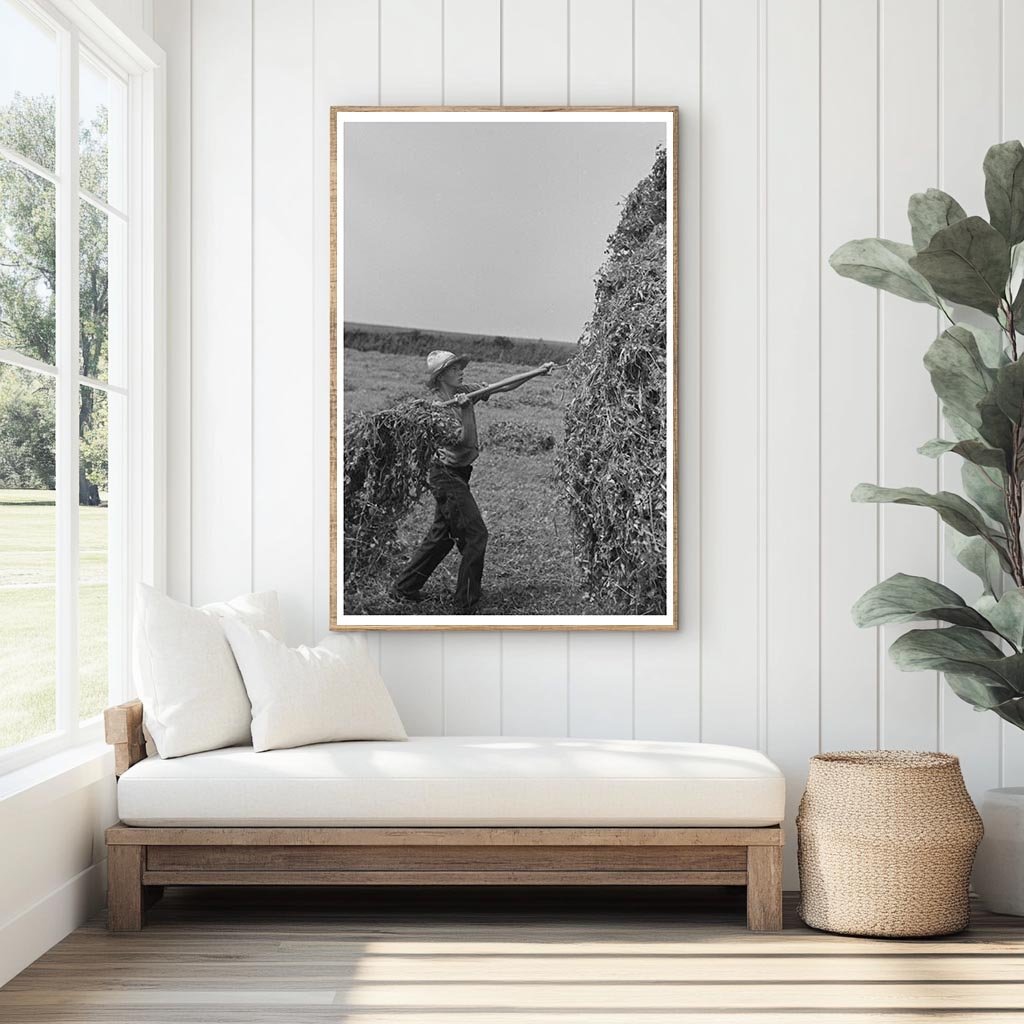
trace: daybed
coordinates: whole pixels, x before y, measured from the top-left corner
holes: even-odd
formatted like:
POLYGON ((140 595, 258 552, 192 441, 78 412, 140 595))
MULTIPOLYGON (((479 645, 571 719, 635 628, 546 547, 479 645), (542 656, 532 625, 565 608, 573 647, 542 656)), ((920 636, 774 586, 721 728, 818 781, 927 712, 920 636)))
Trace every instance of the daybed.
POLYGON ((115 748, 120 823, 108 829, 109 926, 114 932, 140 929, 145 907, 160 897, 164 885, 455 885, 735 885, 747 887, 747 925, 754 931, 781 929, 781 862, 784 779, 778 768, 758 751, 708 744, 618 740, 440 737, 416 737, 404 742, 343 742, 256 753, 249 747, 235 747, 167 759, 146 756, 141 703, 133 701, 105 712, 106 737, 115 748))

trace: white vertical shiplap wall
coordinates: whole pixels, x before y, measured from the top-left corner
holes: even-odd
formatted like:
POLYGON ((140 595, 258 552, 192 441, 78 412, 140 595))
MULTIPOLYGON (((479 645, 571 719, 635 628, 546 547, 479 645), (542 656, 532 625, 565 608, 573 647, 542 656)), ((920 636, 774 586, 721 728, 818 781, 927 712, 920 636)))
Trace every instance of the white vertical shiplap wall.
MULTIPOLYGON (((820 474, 820 745, 825 750, 874 748, 879 742, 878 638, 875 631, 856 630, 850 625, 849 605, 877 579, 880 553, 877 510, 849 502, 850 483, 877 479, 879 468, 879 363, 878 300, 822 268, 820 304, 820 384, 814 389, 821 402, 819 470, 820 474)), ((850 238, 878 234, 879 196, 878 167, 879 9, 877 0, 822 0, 820 65, 831 72, 822 75, 820 95, 820 258, 850 238)))
MULTIPOLYGON (((253 67, 253 8, 232 0, 204 0, 191 6, 191 338, 190 553, 168 552, 169 559, 190 558, 191 598, 198 604, 220 599, 219 595, 252 589, 255 509, 253 483, 255 461, 253 367, 257 353, 253 330, 253 67)), ((174 233, 174 211, 169 214, 168 233, 174 233)), ((168 139, 168 153, 175 153, 175 140, 168 139)), ((279 526, 290 531, 290 517, 279 526)))
MULTIPOLYGON (((1024 139, 1024 105, 1019 101, 1024 92, 1024 64, 1016 56, 1014 44, 1024 36, 1024 4, 1004 3, 1001 13, 999 64, 1001 75, 999 102, 999 137, 1024 139)), ((1005 723, 1001 723, 1000 745, 1001 763, 1001 776, 1005 784, 1018 785, 1024 782, 1024 733, 1005 723)))
POLYGON ((939 747, 962 755, 971 790, 1024 781, 1024 737, 958 702, 931 674, 898 674, 884 659, 885 636, 853 628, 848 606, 875 579, 899 570, 960 580, 933 517, 920 510, 850 505, 847 495, 857 481, 957 487, 956 474, 914 454, 940 426, 921 358, 938 325, 933 311, 881 297, 832 275, 826 256, 847 238, 877 234, 905 239, 908 194, 937 184, 982 211, 980 160, 992 140, 1024 135, 1023 74, 1011 43, 1024 29, 1021 5, 998 0, 184 0, 155 0, 157 38, 188 73, 171 77, 172 338, 169 578, 176 596, 200 602, 254 587, 280 590, 291 640, 316 641, 327 623, 327 434, 328 110, 331 104, 668 104, 680 106, 680 632, 673 634, 383 634, 370 639, 411 732, 629 736, 690 739, 760 746, 786 770, 794 809, 810 753, 847 747, 939 747))
MULTIPOLYGON (((978 158, 996 138, 1001 138, 999 45, 1002 0, 976 0, 971 4, 940 3, 938 27, 938 71, 940 86, 938 110, 938 185, 958 198, 966 209, 985 212, 984 179, 978 171, 978 158), (959 73, 965 61, 974 69, 966 78, 959 73)), ((940 684, 940 737, 957 737, 957 753, 976 791, 999 785, 1001 762, 1001 719, 992 715, 980 715, 940 684)), ((941 524, 940 579, 972 600, 980 590, 976 579, 956 561, 946 544, 947 528, 941 524)), ((940 487, 963 493, 957 460, 939 460, 940 487)), ((984 324, 986 317, 968 309, 958 309, 957 318, 984 324)))
POLYGON ((698 263, 699 293, 687 278, 693 269, 684 266, 682 302, 699 302, 699 331, 681 333, 680 350, 700 347, 700 376, 683 380, 682 409, 696 396, 700 404, 699 489, 689 500, 700 503, 700 564, 696 581, 683 562, 682 588, 698 586, 700 600, 699 667, 700 705, 699 736, 706 741, 758 746, 764 744, 762 632, 763 589, 761 524, 763 520, 761 362, 764 327, 761 248, 763 199, 761 150, 763 118, 760 83, 763 33, 757 0, 731 0, 701 4, 701 99, 694 113, 699 117, 700 191, 681 197, 681 210, 700 203, 698 263))
MULTIPOLYGON (((802 778, 809 757, 819 751, 820 715, 819 673, 821 633, 813 619, 810 629, 801 609, 820 609, 820 356, 821 208, 820 185, 820 5, 818 0, 789 0, 784 4, 762 4, 761 82, 762 96, 762 263, 759 269, 764 299, 760 348, 763 520, 761 524, 763 573, 764 747, 793 783, 802 778)), ((795 815, 803 787, 795 783, 787 787, 787 815, 795 815)), ((786 849, 786 861, 795 865, 795 843, 786 849)))
POLYGON ((312 604, 316 547, 314 540, 314 359, 314 277, 308 270, 312 258, 314 85, 312 52, 314 23, 312 4, 283 4, 275 0, 254 0, 252 7, 251 271, 252 291, 251 375, 252 395, 252 584, 255 590, 278 589, 283 595, 281 611, 288 634, 301 637, 308 629, 312 604))
MULTIPOLYGON (((906 207, 909 195, 937 182, 939 101, 938 56, 939 0, 889 0, 880 5, 879 142, 878 180, 880 216, 878 230, 883 237, 908 238, 906 207), (928 97, 928 112, 923 114, 922 95, 928 97)), ((918 486, 934 492, 938 484, 937 464, 916 454, 917 447, 937 432, 938 406, 921 365, 922 354, 938 330, 938 316, 934 309, 885 295, 880 298, 879 345, 879 480, 887 486, 918 486)), ((889 748, 935 749, 939 741, 940 693, 936 673, 900 673, 885 657, 884 648, 905 630, 890 626, 884 629, 880 668, 880 743, 889 748)), ((908 515, 905 507, 881 506, 880 567, 882 578, 898 571, 936 578, 940 537, 936 517, 908 515)), ((867 521, 873 513, 868 506, 861 510, 862 521, 867 521)), ((977 158, 979 173, 983 151, 977 158)))

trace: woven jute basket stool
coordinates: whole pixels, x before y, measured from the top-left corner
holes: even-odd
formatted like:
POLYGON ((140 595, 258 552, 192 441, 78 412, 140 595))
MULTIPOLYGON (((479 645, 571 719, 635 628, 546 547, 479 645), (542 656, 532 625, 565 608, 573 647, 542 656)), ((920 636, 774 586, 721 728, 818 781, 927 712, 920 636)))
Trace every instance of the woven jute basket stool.
POLYGON ((808 926, 826 931, 859 936, 920 937, 961 932, 969 923, 969 882, 975 852, 983 833, 982 821, 964 786, 958 759, 953 755, 904 751, 853 751, 820 754, 811 758, 808 782, 797 816, 798 854, 801 891, 799 915, 808 926))

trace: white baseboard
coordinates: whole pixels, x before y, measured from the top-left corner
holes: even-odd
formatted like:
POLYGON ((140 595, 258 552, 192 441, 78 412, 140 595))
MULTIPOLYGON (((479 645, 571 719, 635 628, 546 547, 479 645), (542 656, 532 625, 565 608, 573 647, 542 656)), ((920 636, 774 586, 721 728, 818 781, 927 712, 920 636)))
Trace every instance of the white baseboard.
POLYGON ((87 920, 92 914, 106 904, 106 859, 88 868, 0 927, 0 985, 4 985, 40 956, 87 920))

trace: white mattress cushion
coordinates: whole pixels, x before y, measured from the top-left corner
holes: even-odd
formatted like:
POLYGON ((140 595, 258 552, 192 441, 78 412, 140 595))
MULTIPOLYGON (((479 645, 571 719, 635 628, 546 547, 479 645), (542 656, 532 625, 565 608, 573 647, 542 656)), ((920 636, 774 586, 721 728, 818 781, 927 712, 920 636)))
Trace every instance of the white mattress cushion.
POLYGON ((781 771, 761 753, 743 748, 706 744, 650 741, 493 737, 413 737, 404 744, 361 740, 255 753, 250 746, 215 750, 170 760, 148 757, 122 775, 117 786, 120 819, 128 825, 236 826, 529 826, 592 825, 649 826, 766 826, 783 821, 786 785, 781 771))

